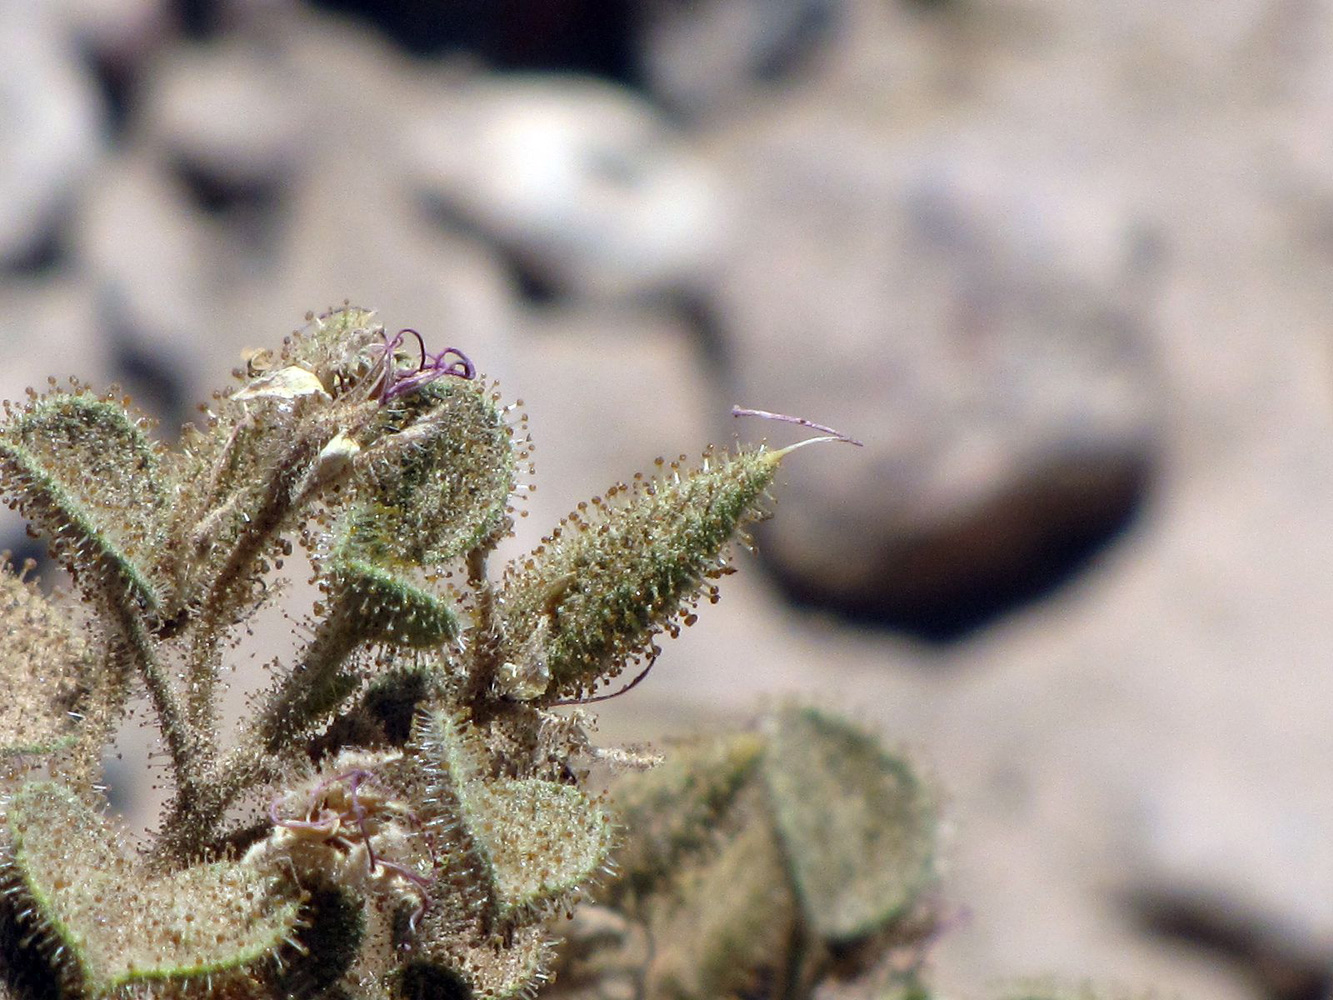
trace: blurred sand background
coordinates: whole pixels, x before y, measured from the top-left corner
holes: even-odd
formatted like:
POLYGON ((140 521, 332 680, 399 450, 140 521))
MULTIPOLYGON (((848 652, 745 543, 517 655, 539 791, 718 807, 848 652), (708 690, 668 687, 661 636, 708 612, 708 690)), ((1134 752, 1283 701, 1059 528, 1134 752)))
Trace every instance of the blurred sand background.
MULTIPOLYGON (((795 428, 729 418, 731 403, 803 415, 862 437, 866 447, 805 450, 784 465, 775 520, 756 532, 759 548, 637 690, 601 711, 604 740, 641 740, 739 716, 793 693, 845 710, 912 755, 939 786, 946 821, 941 863, 948 928, 932 956, 942 996, 967 1000, 1016 975, 1087 977, 1197 1000, 1328 1000, 1333 991, 1333 4, 1324 0, 642 0, 339 0, 0 0, 0 396, 13 397, 53 373, 122 384, 169 429, 180 425, 250 347, 273 345, 308 312, 350 300, 470 356, 530 413, 539 484, 512 551, 529 545, 580 498, 708 441, 795 441, 795 428)), ((290 641, 278 619, 253 641, 263 660, 290 641)), ((36 553, 12 519, 3 542, 36 553)))

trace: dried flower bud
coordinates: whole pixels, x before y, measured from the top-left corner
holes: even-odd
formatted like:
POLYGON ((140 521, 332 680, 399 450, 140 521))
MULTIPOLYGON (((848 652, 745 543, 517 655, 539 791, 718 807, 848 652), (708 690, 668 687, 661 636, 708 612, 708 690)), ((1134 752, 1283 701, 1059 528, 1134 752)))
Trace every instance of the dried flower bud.
POLYGON ((232 395, 232 400, 239 401, 270 399, 289 404, 308 398, 330 401, 331 397, 318 377, 312 372, 298 365, 290 365, 283 368, 263 373, 254 379, 246 386, 232 395))

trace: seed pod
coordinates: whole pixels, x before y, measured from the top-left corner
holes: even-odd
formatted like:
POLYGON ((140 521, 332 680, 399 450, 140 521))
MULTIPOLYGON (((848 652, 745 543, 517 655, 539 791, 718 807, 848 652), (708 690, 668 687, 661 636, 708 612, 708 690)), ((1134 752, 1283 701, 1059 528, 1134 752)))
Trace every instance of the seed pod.
POLYGON ((553 948, 542 925, 520 927, 508 940, 484 941, 468 945, 458 942, 433 942, 422 961, 412 963, 402 971, 400 988, 392 994, 407 1000, 438 1000, 442 998, 467 997, 471 1000, 533 1000, 548 979, 553 948))
POLYGON ((459 621, 451 603, 446 597, 364 560, 342 559, 334 563, 330 588, 334 594, 330 616, 347 615, 355 618, 359 637, 363 640, 416 648, 434 647, 454 640, 459 635, 459 621))
POLYGON ((706 454, 700 467, 686 471, 674 462, 664 476, 609 488, 605 501, 598 498, 568 516, 536 550, 508 571, 501 595, 502 661, 518 664, 535 654, 525 647, 534 635, 545 634, 542 656, 551 679, 542 701, 585 697, 600 682, 618 675, 627 662, 650 650, 653 637, 662 631, 678 632, 677 616, 698 596, 706 581, 722 573, 724 549, 742 526, 760 516, 759 504, 785 451, 758 450, 729 455, 706 454))

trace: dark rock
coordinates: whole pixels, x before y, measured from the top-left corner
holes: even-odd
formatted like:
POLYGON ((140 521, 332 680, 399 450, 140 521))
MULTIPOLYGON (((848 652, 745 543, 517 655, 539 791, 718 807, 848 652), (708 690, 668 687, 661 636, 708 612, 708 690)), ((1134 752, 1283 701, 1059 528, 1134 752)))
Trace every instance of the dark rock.
MULTIPOLYGON (((761 533, 761 552, 788 591, 802 600, 937 640, 956 637, 1056 585, 1131 521, 1150 483, 1160 404, 1140 284, 1126 264, 1132 250, 1123 215, 1087 196, 1055 163, 975 147, 892 149, 836 128, 754 151, 748 174, 748 219, 718 283, 715 307, 738 403, 821 421, 865 440, 865 450, 830 449, 791 463, 780 516, 761 533)), ((790 438, 774 425, 770 437, 790 438)))
POLYGON ((763 87, 795 77, 815 57, 845 19, 841 0, 669 0, 639 7, 638 58, 648 92, 669 107, 690 117, 737 105, 763 87))

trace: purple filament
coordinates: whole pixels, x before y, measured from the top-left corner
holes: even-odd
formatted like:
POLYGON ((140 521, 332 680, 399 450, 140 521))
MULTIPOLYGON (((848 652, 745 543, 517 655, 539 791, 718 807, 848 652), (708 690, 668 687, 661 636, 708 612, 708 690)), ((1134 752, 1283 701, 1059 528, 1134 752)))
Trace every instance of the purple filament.
POLYGON ((422 336, 415 329, 405 328, 391 337, 384 333, 385 343, 382 348, 384 371, 378 395, 383 404, 412 393, 445 375, 472 381, 476 376, 475 366, 465 354, 456 348, 449 347, 433 355, 427 352, 422 336), (395 355, 404 342, 406 333, 417 339, 421 356, 417 369, 398 369, 395 355))

